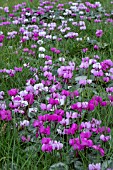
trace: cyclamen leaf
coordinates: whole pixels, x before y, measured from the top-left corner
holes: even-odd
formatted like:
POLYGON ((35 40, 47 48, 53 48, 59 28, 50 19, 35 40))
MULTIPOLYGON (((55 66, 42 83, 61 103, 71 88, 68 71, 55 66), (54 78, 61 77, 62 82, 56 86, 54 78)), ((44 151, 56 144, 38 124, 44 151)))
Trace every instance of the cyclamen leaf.
POLYGON ((51 170, 68 170, 68 166, 65 164, 61 162, 54 164, 48 169, 51 170))
POLYGON ((105 169, 109 167, 113 168, 113 161, 111 160, 107 161, 104 161, 102 165, 102 170, 107 170, 105 169))
POLYGON ((83 170, 84 168, 82 162, 78 161, 75 161, 74 164, 75 169, 78 170, 83 170))
POLYGON ((87 78, 87 76, 79 76, 75 78, 75 81, 84 80, 88 79, 87 78))

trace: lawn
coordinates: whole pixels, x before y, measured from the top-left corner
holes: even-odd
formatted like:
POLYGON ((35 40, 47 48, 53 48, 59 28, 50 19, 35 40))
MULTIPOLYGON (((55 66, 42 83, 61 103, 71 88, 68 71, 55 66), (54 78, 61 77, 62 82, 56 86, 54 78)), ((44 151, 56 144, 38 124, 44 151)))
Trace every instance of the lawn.
POLYGON ((108 0, 96 2, 93 0, 88 1, 82 0, 70 1, 64 0, 60 1, 56 0, 52 1, 24 0, 17 0, 13 1, 7 0, 1 0, 0 3, 0 92, 0 169, 3 170, 83 170, 113 170, 113 79, 113 1, 108 0))

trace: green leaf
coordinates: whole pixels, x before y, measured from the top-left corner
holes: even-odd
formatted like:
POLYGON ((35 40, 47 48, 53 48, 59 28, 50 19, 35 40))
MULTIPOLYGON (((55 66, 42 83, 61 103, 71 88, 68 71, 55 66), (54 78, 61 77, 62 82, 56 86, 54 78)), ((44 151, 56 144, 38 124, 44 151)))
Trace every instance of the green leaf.
POLYGON ((88 79, 87 78, 87 76, 79 76, 75 78, 75 81, 84 80, 88 79))
POLYGON ((107 160, 109 161, 104 161, 102 165, 102 170, 106 170, 106 168, 111 167, 109 168, 113 168, 113 160, 107 160))
POLYGON ((68 170, 68 166, 65 164, 61 162, 54 164, 48 169, 51 170, 68 170))
POLYGON ((75 161, 74 164, 75 169, 78 170, 83 170, 84 168, 82 162, 78 161, 75 161))

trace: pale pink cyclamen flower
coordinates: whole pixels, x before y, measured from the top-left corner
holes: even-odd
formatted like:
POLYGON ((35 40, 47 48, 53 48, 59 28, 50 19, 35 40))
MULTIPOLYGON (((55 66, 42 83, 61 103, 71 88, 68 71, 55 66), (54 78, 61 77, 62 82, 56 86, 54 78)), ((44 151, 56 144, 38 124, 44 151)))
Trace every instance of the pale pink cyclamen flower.
POLYGON ((22 142, 29 142, 30 141, 30 137, 27 137, 23 135, 21 137, 22 142))
POLYGON ((108 142, 106 141, 110 140, 110 136, 104 136, 103 133, 100 137, 101 140, 105 142, 108 142))
POLYGON ((89 170, 101 170, 101 164, 99 163, 95 164, 89 164, 89 168, 88 166, 89 170))
POLYGON ((9 7, 5 7, 4 10, 4 12, 8 13, 9 11, 9 7))

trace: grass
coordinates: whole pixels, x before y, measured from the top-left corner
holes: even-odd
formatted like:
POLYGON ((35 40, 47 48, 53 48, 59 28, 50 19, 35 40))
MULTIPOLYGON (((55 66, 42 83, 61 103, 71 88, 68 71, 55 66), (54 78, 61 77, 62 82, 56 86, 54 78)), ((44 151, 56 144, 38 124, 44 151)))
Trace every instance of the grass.
MULTIPOLYGON (((14 39, 7 40, 7 32, 16 31, 18 32, 22 24, 18 25, 10 24, 12 25, 1 26, 1 30, 5 36, 3 43, 2 51, 0 54, 0 69, 14 69, 14 67, 22 67, 22 72, 17 72, 12 78, 6 74, 0 74, 0 91, 4 91, 5 95, 4 100, 7 106, 6 109, 12 111, 12 121, 4 121, 0 118, 0 168, 2 170, 25 170, 29 169, 38 170, 36 169, 51 170, 51 165, 60 162, 64 163, 65 168, 66 164, 70 170, 86 169, 87 170, 90 163, 101 163, 102 170, 107 170, 108 167, 112 168, 113 156, 113 143, 112 139, 113 135, 113 116, 112 118, 113 109, 110 105, 103 107, 98 105, 93 112, 83 111, 83 117, 76 120, 71 120, 71 123, 75 123, 79 124, 86 121, 91 121, 92 117, 102 121, 102 126, 109 127, 112 129, 110 134, 111 140, 105 143, 99 140, 99 136, 96 136, 96 133, 93 134, 91 140, 97 144, 101 144, 105 151, 105 155, 103 157, 96 151, 93 152, 91 148, 86 147, 85 151, 83 150, 76 152, 69 145, 69 139, 80 137, 80 133, 79 129, 74 135, 59 135, 55 130, 60 127, 57 123, 50 123, 45 122, 44 126, 47 127, 49 124, 51 128, 51 136, 54 140, 63 141, 64 148, 61 150, 48 153, 41 151, 41 140, 44 135, 40 134, 38 138, 35 137, 36 133, 36 129, 32 125, 35 119, 36 120, 38 115, 52 114, 55 112, 41 110, 40 105, 42 103, 48 104, 47 99, 52 94, 49 92, 43 91, 34 97, 34 103, 21 108, 26 112, 23 116, 21 113, 15 113, 15 110, 10 108, 9 103, 13 100, 8 93, 9 89, 16 88, 21 91, 26 89, 26 81, 31 78, 35 78, 35 72, 29 71, 31 67, 37 69, 36 75, 40 78, 36 81, 36 84, 41 83, 42 79, 44 81, 49 80, 43 74, 44 70, 41 70, 40 66, 45 67, 45 60, 38 57, 39 53, 38 49, 40 45, 35 41, 32 38, 24 43, 20 43, 20 41, 22 34, 18 33, 14 39), (30 122, 30 126, 24 128, 18 125, 22 120, 27 120, 30 122), (35 51, 35 55, 29 54, 23 52, 24 47, 35 51), (22 142, 21 137, 24 136, 30 136, 30 142, 22 142), (29 108, 35 108, 36 107, 38 112, 29 113, 29 108), (30 67, 26 68, 22 65, 29 62, 30 67), (32 49, 31 47, 32 44, 36 44, 38 48, 32 49)), ((91 16, 102 15, 102 22, 98 23, 94 23, 94 19, 88 20, 84 20, 87 29, 82 31, 77 27, 73 26, 69 20, 68 25, 71 29, 69 32, 77 32, 82 41, 77 41, 73 39, 64 39, 65 34, 60 32, 56 27, 53 31, 47 30, 47 34, 56 35, 64 40, 60 41, 55 41, 48 39, 40 38, 44 42, 42 46, 46 49, 45 55, 52 56, 52 65, 50 65, 50 71, 58 79, 56 80, 62 84, 62 88, 56 90, 55 92, 61 95, 62 90, 68 90, 68 86, 72 86, 70 91, 78 90, 80 94, 79 98, 70 99, 67 97, 64 105, 58 106, 58 109, 62 109, 66 112, 72 112, 71 105, 77 102, 83 102, 91 100, 94 95, 101 96, 104 101, 108 100, 108 95, 106 92, 106 88, 113 87, 112 80, 106 84, 101 77, 94 78, 91 74, 92 65, 87 69, 74 70, 72 80, 69 79, 67 84, 63 82, 63 78, 59 78, 57 75, 58 68, 63 65, 69 65, 70 60, 76 63, 76 68, 78 68, 81 63, 82 58, 89 57, 90 59, 94 59, 94 55, 99 55, 100 57, 99 63, 107 59, 113 59, 113 31, 111 23, 105 23, 107 18, 104 14, 103 10, 99 12, 95 9, 91 9, 92 13, 91 16), (91 85, 81 86, 76 82, 75 77, 87 76, 94 81, 91 85), (95 36, 95 31, 101 29, 103 30, 103 36, 99 38, 95 36), (53 47, 58 49, 62 52, 59 54, 52 53, 50 49, 53 47), (58 61, 59 57, 64 57, 66 61, 63 63, 58 61), (93 47, 95 43, 99 46, 99 50, 95 51, 93 47), (86 53, 81 52, 83 48, 89 48, 86 53), (91 40, 88 44, 87 37, 91 40)), ((45 16, 37 17, 37 24, 41 30, 40 20, 48 23, 56 22, 59 26, 62 22, 58 19, 62 13, 54 15, 58 15, 57 19, 51 19, 47 12, 45 16)), ((0 6, 4 7, 8 6, 11 14, 12 12, 12 6, 23 2, 23 0, 17 0, 13 1, 7 0, 0 0, 0 6)), ((104 1, 100 0, 100 2, 107 13, 111 13, 112 7, 109 0, 104 1)), ((36 10, 38 9, 39 2, 35 0, 32 2, 25 0, 27 7, 36 10)), ((1 16, 5 16, 8 21, 9 17, 1 10, 1 16)), ((20 17, 20 11, 16 11, 15 16, 20 17)), ((80 20, 79 15, 73 21, 79 22, 80 20)), ((68 0, 63 0, 56 3, 66 3, 68 0)), ((65 16, 65 21, 73 17, 69 16, 65 16)), ((70 128, 72 124, 64 126, 66 128, 70 128)), ((55 85, 54 81, 52 77, 51 82, 55 85)), ((91 4, 96 1, 90 0, 91 4)), ((55 169, 61 170, 60 166, 55 169)), ((51 89, 52 85, 47 86, 51 89)), ((26 23, 25 28, 29 25, 26 23)), ((69 8, 67 4, 65 8, 69 8)))

